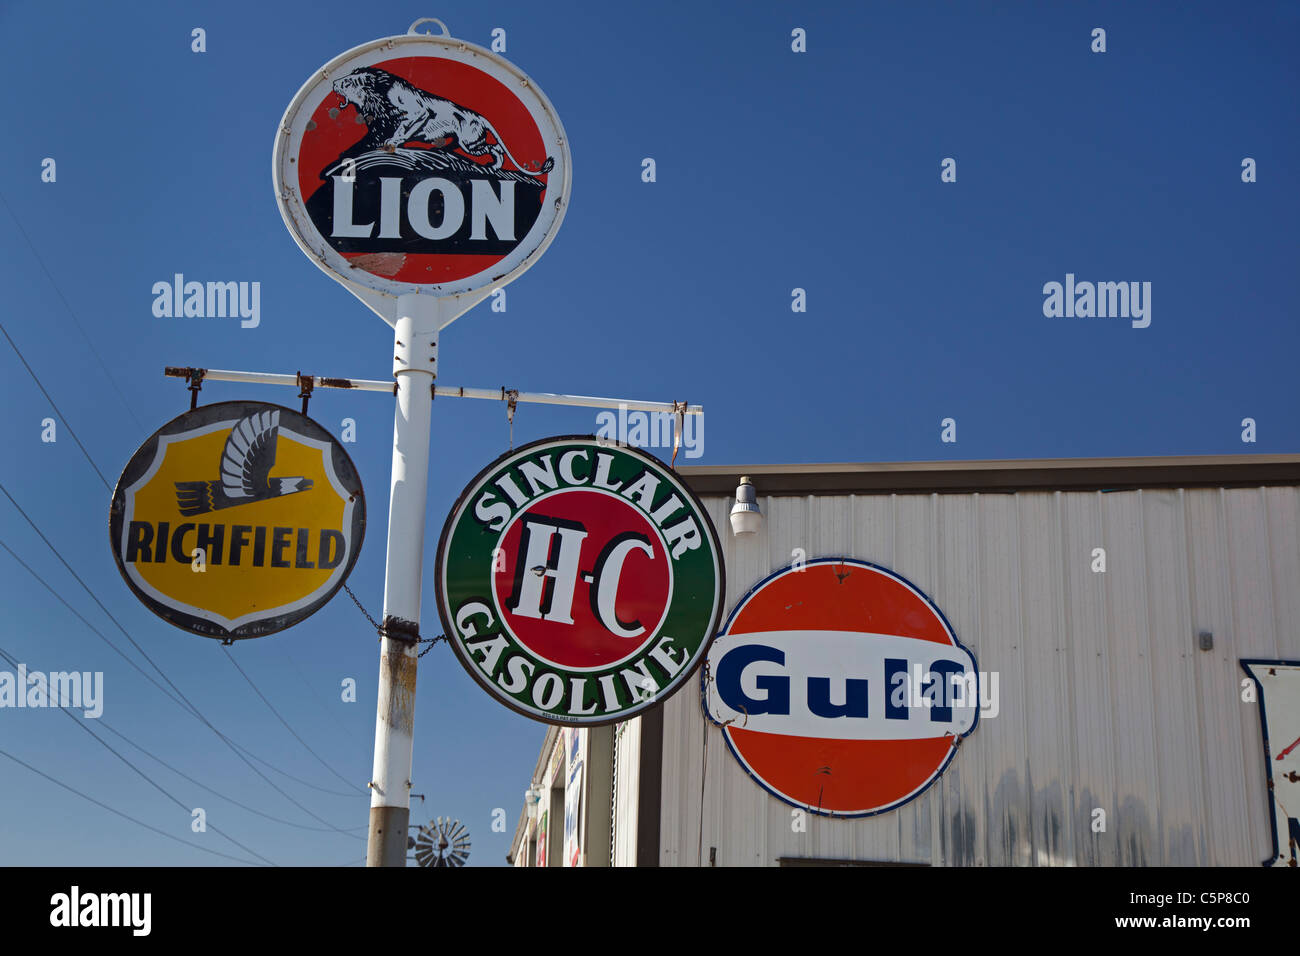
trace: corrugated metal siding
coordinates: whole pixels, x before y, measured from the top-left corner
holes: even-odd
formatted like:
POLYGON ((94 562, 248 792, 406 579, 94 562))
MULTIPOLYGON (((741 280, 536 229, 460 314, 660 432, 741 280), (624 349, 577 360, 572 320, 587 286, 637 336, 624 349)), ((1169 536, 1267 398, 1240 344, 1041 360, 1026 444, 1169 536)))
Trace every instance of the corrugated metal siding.
POLYGON ((729 498, 704 499, 723 541, 727 565, 727 609, 764 575, 790 563, 795 547, 810 557, 847 555, 879 563, 907 577, 937 602, 984 672, 997 672, 1000 713, 984 718, 932 789, 895 812, 856 821, 808 816, 806 833, 792 831, 792 808, 769 796, 746 775, 702 713, 696 680, 665 706, 661 864, 706 866, 713 846, 719 865, 774 865, 781 856, 960 865, 1256 865, 1271 852, 1258 706, 1241 702, 1240 657, 1300 657, 1300 488, 1272 488, 1049 493, 768 497, 761 500, 766 524, 756 539, 737 540, 728 529, 729 498), (1105 548, 1107 572, 1092 572, 1093 548, 1105 548), (1196 634, 1205 629, 1214 635, 1213 651, 1198 651, 1196 634), (1092 832, 1093 808, 1106 811, 1106 832, 1092 832))
POLYGON ((614 735, 614 794, 612 852, 614 866, 635 866, 637 862, 638 818, 638 797, 640 782, 641 719, 635 718, 616 725, 614 735))

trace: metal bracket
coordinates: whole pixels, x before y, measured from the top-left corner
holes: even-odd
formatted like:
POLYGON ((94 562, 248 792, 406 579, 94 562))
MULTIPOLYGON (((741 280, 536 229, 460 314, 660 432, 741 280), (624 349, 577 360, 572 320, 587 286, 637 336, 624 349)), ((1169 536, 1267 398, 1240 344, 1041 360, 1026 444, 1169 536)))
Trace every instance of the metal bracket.
POLYGON ((389 615, 384 618, 381 635, 411 646, 418 645, 421 641, 417 622, 402 619, 389 615))
POLYGON ((440 19, 431 17, 424 17, 418 19, 411 24, 407 31, 408 35, 424 35, 431 36, 436 35, 430 30, 422 33, 416 28, 427 23, 437 24, 442 30, 441 36, 450 37, 450 33, 446 25, 440 19))
POLYGON ((673 400, 674 430, 674 438, 673 449, 670 461, 670 468, 675 470, 675 459, 681 444, 684 440, 684 418, 690 404, 686 401, 678 402, 673 400))
POLYGON ((307 416, 309 403, 314 387, 314 377, 310 375, 304 375, 301 371, 297 371, 297 378, 300 389, 299 396, 302 400, 302 416, 307 416))
POLYGON ((197 407, 198 396, 202 386, 205 370, 200 368, 189 368, 186 377, 189 383, 188 387, 191 394, 190 410, 195 410, 197 407))
POLYGON ((507 415, 509 430, 509 442, 510 450, 513 451, 513 421, 519 397, 519 390, 515 389, 506 389, 502 386, 502 398, 507 401, 507 415))

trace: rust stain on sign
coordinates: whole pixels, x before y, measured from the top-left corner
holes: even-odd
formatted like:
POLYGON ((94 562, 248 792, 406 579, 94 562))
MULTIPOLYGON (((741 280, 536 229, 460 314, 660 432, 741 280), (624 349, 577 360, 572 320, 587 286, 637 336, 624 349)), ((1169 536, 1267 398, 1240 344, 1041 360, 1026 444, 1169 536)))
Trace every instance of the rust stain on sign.
POLYGON ((406 260, 406 253, 368 253, 354 257, 349 260, 351 266, 382 276, 392 276, 398 273, 404 265, 406 260))

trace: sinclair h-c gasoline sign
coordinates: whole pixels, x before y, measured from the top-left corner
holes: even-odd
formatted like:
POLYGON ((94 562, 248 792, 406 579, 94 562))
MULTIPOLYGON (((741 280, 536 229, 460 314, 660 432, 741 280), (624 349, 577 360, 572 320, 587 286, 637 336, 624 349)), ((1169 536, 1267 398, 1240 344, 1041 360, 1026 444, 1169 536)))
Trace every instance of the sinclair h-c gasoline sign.
POLYGON ((758 584, 739 602, 709 652, 702 692, 706 715, 722 727, 729 750, 757 783, 785 802, 808 811, 833 816, 866 816, 892 810, 921 794, 940 776, 978 720, 978 674, 973 654, 958 642, 943 614, 923 593, 896 573, 854 558, 822 558, 782 569, 758 584))
POLYGON ((366 43, 335 58, 313 76, 293 99, 278 132, 273 162, 277 197, 284 220, 300 246, 320 267, 346 283, 393 296, 415 291, 444 298, 495 283, 528 267, 546 247, 564 214, 570 182, 569 150, 555 110, 538 87, 511 63, 485 49, 444 35, 410 34, 366 43))
POLYGON ((462 664, 484 689, 518 712, 548 723, 595 725, 624 720, 669 697, 702 661, 721 616, 724 572, 716 530, 700 502, 669 468, 643 451, 587 437, 549 438, 523 446, 491 463, 466 488, 447 519, 439 546, 436 573, 438 606, 447 636, 462 664))
POLYGON ((315 422, 287 408, 259 402, 221 402, 191 410, 167 423, 145 442, 127 464, 113 496, 110 520, 111 545, 120 572, 133 592, 152 611, 178 627, 200 635, 230 640, 263 636, 294 625, 322 607, 345 581, 360 551, 365 527, 364 499, 358 475, 343 447, 315 422))

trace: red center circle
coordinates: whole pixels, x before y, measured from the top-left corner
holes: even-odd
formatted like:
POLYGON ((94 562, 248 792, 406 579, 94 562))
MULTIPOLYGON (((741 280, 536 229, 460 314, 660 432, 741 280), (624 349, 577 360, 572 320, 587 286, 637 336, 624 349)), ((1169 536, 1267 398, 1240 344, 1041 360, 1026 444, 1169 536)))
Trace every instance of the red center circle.
POLYGON ((609 667, 642 651, 653 639, 668 608, 672 582, 670 559, 659 532, 639 509, 617 495, 588 489, 571 489, 541 497, 517 515, 500 539, 501 553, 493 568, 493 591, 501 621, 521 644, 540 658, 565 669, 591 669, 609 667))

